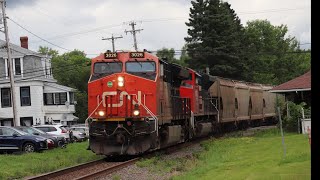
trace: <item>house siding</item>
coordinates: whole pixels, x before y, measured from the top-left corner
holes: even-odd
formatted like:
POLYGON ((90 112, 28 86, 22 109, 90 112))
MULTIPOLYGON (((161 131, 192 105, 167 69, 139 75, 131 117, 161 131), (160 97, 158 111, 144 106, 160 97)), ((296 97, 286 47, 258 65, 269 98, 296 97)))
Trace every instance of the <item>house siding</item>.
POLYGON ((24 77, 41 77, 42 75, 45 76, 44 69, 41 62, 42 61, 41 57, 33 56, 25 56, 23 59, 23 65, 24 73, 24 77))

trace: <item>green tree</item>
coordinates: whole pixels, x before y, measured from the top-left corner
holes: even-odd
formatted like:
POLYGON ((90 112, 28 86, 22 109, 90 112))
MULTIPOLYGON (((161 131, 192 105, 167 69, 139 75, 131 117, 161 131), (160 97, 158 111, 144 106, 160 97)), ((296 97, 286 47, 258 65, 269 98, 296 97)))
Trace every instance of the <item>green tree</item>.
POLYGON ((50 49, 52 48, 40 46, 38 51, 40 54, 47 55, 53 57, 54 57, 58 56, 59 52, 56 50, 50 49))
POLYGON ((189 60, 190 62, 190 58, 187 51, 187 44, 185 44, 182 48, 180 57, 178 65, 179 64, 185 67, 189 66, 188 65, 189 60))
POLYGON ((242 42, 244 38, 243 26, 241 25, 240 20, 233 9, 232 10, 229 3, 218 0, 197 0, 195 1, 191 1, 192 6, 190 9, 190 16, 189 20, 186 24, 188 27, 188 35, 185 39, 187 43, 187 50, 190 57, 188 63, 190 67, 199 70, 203 70, 207 67, 209 67, 211 72, 219 76, 228 77, 236 79, 242 79, 242 70, 246 68, 242 58, 243 54, 243 47, 242 42))
POLYGON ((310 69, 310 55, 299 48, 298 41, 293 37, 287 36, 288 29, 286 25, 274 26, 267 20, 256 20, 248 22, 245 28, 245 38, 244 42, 247 50, 244 57, 247 65, 249 67, 245 78, 246 80, 260 83, 279 84, 287 81, 304 73, 310 69))
POLYGON ((159 50, 157 50, 156 56, 162 59, 164 59, 168 61, 169 62, 173 62, 178 60, 175 57, 175 50, 173 48, 169 49, 167 48, 163 48, 159 50))

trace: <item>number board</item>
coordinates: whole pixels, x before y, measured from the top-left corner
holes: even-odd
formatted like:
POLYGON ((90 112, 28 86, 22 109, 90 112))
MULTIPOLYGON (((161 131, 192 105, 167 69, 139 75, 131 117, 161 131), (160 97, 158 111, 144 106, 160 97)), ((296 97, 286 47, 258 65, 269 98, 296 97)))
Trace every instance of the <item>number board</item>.
POLYGON ((144 58, 144 52, 130 52, 130 58, 144 58))
POLYGON ((108 52, 104 53, 104 58, 107 59, 116 59, 117 57, 117 53, 115 52, 108 52))

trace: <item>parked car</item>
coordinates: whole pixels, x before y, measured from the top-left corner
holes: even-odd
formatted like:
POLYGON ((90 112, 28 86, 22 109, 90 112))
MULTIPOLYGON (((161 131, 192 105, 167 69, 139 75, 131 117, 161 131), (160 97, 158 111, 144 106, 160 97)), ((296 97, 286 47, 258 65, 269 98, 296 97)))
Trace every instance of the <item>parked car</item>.
POLYGON ((2 126, 0 126, 0 151, 8 152, 21 151, 28 153, 33 152, 37 152, 48 149, 48 142, 51 142, 47 138, 41 137, 40 136, 30 135, 24 132, 19 130, 12 127, 2 126))
POLYGON ((36 125, 32 126, 43 131, 49 134, 55 135, 59 135, 63 136, 66 140, 68 142, 70 142, 70 139, 68 130, 64 128, 62 124, 56 124, 54 125, 48 124, 44 125, 36 125))
POLYGON ((73 131, 78 131, 82 133, 84 133, 84 134, 88 140, 89 136, 89 128, 85 126, 72 126, 69 128, 73 131))
POLYGON ((41 130, 34 127, 22 126, 17 126, 13 128, 15 128, 22 131, 32 135, 35 135, 44 137, 53 141, 53 146, 50 145, 52 144, 48 144, 48 148, 58 147, 62 147, 65 146, 66 142, 66 140, 64 136, 58 135, 53 135, 45 132, 41 130))
POLYGON ((81 142, 87 140, 86 134, 77 130, 72 130, 70 127, 66 126, 62 126, 70 132, 68 133, 72 133, 71 134, 72 141, 79 142, 81 142))

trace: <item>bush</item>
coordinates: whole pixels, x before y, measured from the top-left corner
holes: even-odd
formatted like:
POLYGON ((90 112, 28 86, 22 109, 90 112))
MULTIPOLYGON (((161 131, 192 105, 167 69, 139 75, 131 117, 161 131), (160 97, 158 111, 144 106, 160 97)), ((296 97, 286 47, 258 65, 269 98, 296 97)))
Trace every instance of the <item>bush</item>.
POLYGON ((282 116, 283 118, 283 126, 285 130, 293 132, 297 132, 301 130, 297 128, 300 127, 301 129, 299 122, 300 124, 300 120, 302 117, 302 108, 304 109, 305 113, 306 114, 310 113, 311 115, 311 107, 306 109, 306 107, 305 109, 306 103, 303 102, 299 104, 296 104, 290 101, 288 101, 289 115, 288 117, 286 110, 284 116, 282 116))

